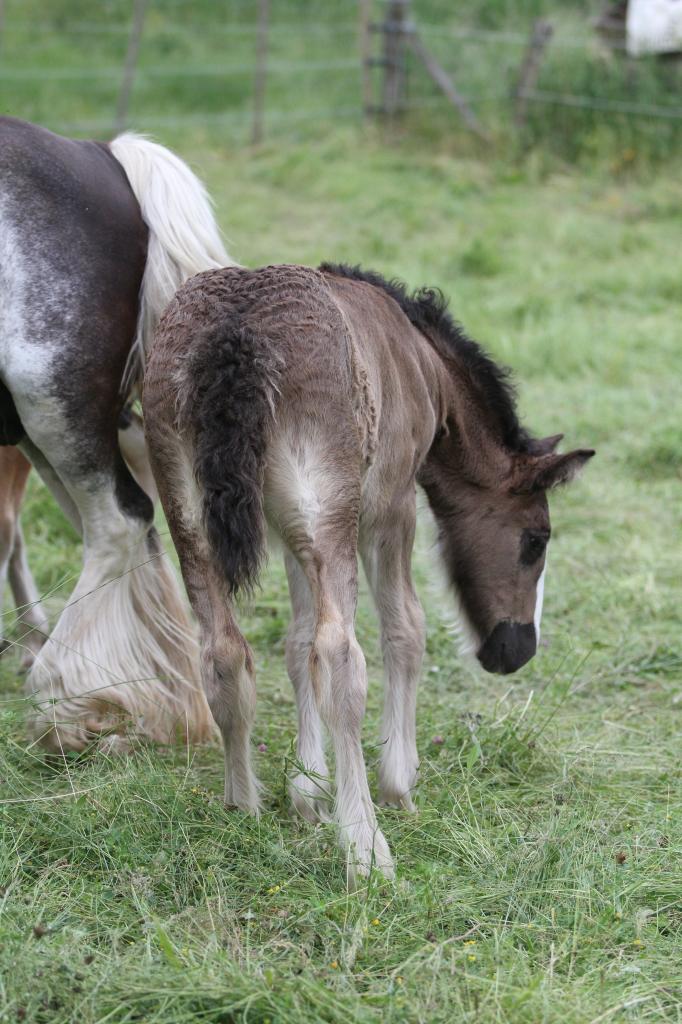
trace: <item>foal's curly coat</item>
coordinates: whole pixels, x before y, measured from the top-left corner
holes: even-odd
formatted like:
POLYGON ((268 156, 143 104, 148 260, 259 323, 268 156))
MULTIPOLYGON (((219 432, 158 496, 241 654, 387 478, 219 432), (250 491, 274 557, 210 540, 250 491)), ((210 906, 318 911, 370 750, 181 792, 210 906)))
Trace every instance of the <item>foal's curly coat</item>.
POLYGON ((295 266, 220 270, 198 275, 178 292, 158 327, 145 378, 144 413, 152 463, 189 595, 201 626, 203 684, 226 747, 226 804, 256 811, 259 790, 250 765, 249 738, 255 707, 253 656, 233 617, 233 595, 255 583, 265 544, 266 520, 284 544, 293 615, 287 646, 287 666, 296 691, 299 721, 298 754, 302 769, 290 788, 295 807, 311 821, 327 816, 327 775, 321 720, 331 733, 336 763, 336 815, 352 878, 375 864, 389 877, 393 870, 389 848, 377 824, 360 747, 367 683, 364 657, 354 633, 359 551, 380 614, 386 679, 379 786, 382 801, 411 808, 418 763, 415 735, 416 693, 424 647, 424 618, 412 584, 410 562, 414 536, 416 483, 423 485, 438 524, 442 550, 481 663, 491 671, 513 672, 535 654, 549 519, 545 489, 571 477, 593 452, 554 455, 555 438, 537 442, 520 426, 507 376, 448 316, 442 297, 428 289, 410 297, 403 286, 355 268, 324 265, 318 270, 295 266))

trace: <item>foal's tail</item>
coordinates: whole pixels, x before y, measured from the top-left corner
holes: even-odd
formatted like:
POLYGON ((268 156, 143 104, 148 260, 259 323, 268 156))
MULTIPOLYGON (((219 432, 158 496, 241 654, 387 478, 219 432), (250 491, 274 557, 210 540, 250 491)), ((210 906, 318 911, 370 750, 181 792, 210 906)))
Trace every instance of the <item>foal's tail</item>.
POLYGON ((141 378, 152 335, 161 313, 181 284, 188 278, 202 271, 232 265, 221 239, 208 195, 202 183, 179 157, 166 148, 136 133, 127 132, 114 139, 109 145, 112 154, 123 167, 149 230, 147 258, 142 285, 136 338, 127 363, 122 389, 127 393, 141 378))
POLYGON ((263 480, 267 444, 275 413, 280 363, 269 340, 241 324, 227 320, 209 329, 195 342, 188 358, 187 376, 190 392, 185 398, 180 417, 195 436, 194 471, 203 495, 203 521, 210 546, 223 573, 231 596, 240 590, 251 591, 256 584, 265 549, 266 532, 263 505, 263 480))

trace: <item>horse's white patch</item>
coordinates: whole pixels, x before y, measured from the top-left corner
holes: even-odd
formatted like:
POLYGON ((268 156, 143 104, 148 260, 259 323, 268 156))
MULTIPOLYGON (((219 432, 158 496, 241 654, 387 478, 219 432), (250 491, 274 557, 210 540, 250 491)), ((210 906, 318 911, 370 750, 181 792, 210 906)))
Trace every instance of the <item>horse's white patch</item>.
POLYGON ((540 638, 540 629, 543 607, 546 566, 545 566, 536 586, 536 604, 534 618, 534 622, 536 637, 536 643, 539 644, 540 638))
POLYGON ((4 381, 12 393, 22 422, 31 439, 40 447, 40 440, 33 436, 27 420, 32 419, 40 428, 40 434, 67 437, 67 427, 60 400, 51 393, 54 378, 53 365, 62 337, 70 335, 71 310, 78 307, 78 291, 73 279, 58 271, 41 252, 40 238, 25 211, 21 221, 13 208, 11 196, 0 194, 0 367, 4 381))

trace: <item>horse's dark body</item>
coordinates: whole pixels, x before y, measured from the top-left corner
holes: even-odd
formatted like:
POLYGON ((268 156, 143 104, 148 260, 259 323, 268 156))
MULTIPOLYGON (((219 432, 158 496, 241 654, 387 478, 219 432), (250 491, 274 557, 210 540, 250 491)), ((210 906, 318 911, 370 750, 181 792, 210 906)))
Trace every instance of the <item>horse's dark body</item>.
MULTIPOLYGON (((117 461, 117 418, 122 406, 121 378, 135 334, 139 296, 145 264, 148 231, 123 169, 104 144, 62 138, 44 129, 5 117, 0 121, 0 172, 3 230, 12 229, 21 237, 29 266, 40 272, 28 275, 25 307, 30 317, 26 325, 34 343, 50 347, 58 335, 60 356, 41 384, 57 400, 75 439, 70 455, 74 471, 86 474, 111 463, 125 507, 137 515, 145 499, 137 493, 128 471, 117 461), (70 289, 68 304, 50 290, 65 283, 78 282, 77 288, 70 289)), ((11 396, 3 385, 1 418, 10 428, 0 439, 3 444, 19 444, 25 432, 11 396)))
MULTIPOLYGON (((63 138, 41 128, 7 117, 0 122, 0 443, 21 445, 85 539, 85 568, 74 595, 79 611, 67 608, 32 671, 28 689, 63 699, 59 710, 44 717, 43 725, 51 745, 81 746, 125 711, 142 719, 142 731, 161 739, 158 713, 145 711, 147 699, 162 707, 165 695, 154 677, 176 676, 193 677, 186 653, 173 665, 185 626, 167 569, 143 567, 160 549, 152 526, 153 504, 133 478, 120 453, 117 432, 119 415, 126 397, 121 383, 141 321, 139 311, 153 255, 162 263, 169 294, 190 273, 227 261, 201 186, 183 163, 167 151, 136 136, 124 136, 109 144, 63 138), (187 261, 174 263, 163 235, 172 219, 187 240, 187 261), (193 243, 192 217, 214 246, 193 243), (151 195, 156 212, 145 221, 142 208, 151 195), (130 700, 125 681, 143 679, 130 700), (107 578, 130 575, 131 579, 106 587, 107 578), (95 691, 99 697, 70 700, 95 691)), ((195 708, 185 708, 175 692, 173 716, 187 715, 189 732, 195 731, 195 708)), ((197 732, 205 734, 201 707, 197 732)))

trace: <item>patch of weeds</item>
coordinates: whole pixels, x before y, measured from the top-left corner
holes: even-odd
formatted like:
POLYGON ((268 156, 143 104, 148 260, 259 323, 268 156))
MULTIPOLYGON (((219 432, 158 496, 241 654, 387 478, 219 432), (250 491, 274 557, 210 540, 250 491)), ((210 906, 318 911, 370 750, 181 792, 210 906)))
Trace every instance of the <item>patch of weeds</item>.
POLYGON ((642 679, 658 678, 662 675, 678 680, 682 674, 682 652, 666 645, 661 645, 649 654, 636 658, 625 667, 623 675, 626 682, 635 682, 642 679))
POLYGON ((472 277, 493 277, 499 274, 502 268, 502 263, 497 250, 481 238, 476 238, 461 254, 459 262, 461 272, 472 277))
POLYGON ((682 427, 675 425, 670 425, 655 432, 653 436, 645 446, 628 454, 626 461, 628 466, 637 478, 643 481, 670 478, 682 479, 682 427))

